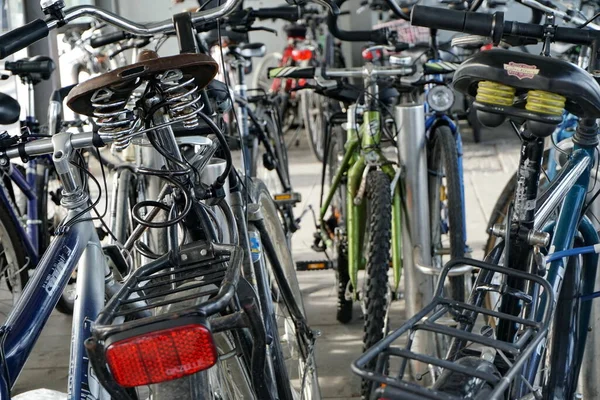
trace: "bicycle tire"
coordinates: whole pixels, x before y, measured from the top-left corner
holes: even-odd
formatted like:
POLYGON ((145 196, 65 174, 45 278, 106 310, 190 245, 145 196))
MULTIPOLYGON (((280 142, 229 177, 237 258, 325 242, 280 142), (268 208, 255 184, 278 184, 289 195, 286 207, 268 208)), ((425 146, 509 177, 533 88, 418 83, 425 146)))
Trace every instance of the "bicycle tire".
MULTIPOLYGON (((298 362, 297 370, 304 372, 296 379, 289 376, 292 365, 289 365, 290 359, 284 351, 284 343, 290 346, 290 338, 295 338, 297 347, 302 345, 301 340, 294 324, 287 304, 281 298, 279 288, 272 286, 273 314, 268 316, 271 320, 271 324, 280 340, 273 340, 271 347, 271 358, 276 379, 279 385, 290 382, 290 389, 302 392, 293 398, 315 399, 320 397, 316 369, 310 365, 311 360, 307 360, 304 354, 310 354, 310 349, 303 346, 302 351, 297 351, 298 359, 291 363, 298 362), (302 385, 298 388, 293 386, 293 381, 300 381, 302 385), (284 332, 280 332, 283 326, 284 332), (303 386, 304 382, 308 386, 303 386)), ((277 253, 277 258, 284 268, 285 277, 291 289, 295 303, 306 318, 305 310, 292 256, 286 240, 284 231, 278 216, 277 209, 264 183, 259 180, 253 180, 251 189, 253 201, 259 205, 262 212, 264 224, 267 231, 277 253)), ((272 267, 268 265, 272 285, 277 284, 270 269, 272 267)), ((280 391, 285 393, 289 389, 280 387, 280 391)))
MULTIPOLYGON (((429 195, 431 230, 432 260, 437 257, 437 250, 442 249, 442 228, 443 220, 441 215, 446 209, 448 224, 448 240, 450 247, 450 255, 451 259, 464 256, 465 248, 464 229, 463 202, 461 192, 460 173, 458 165, 458 157, 455 139, 449 127, 443 125, 437 127, 433 132, 433 149, 429 157, 429 195), (442 190, 446 198, 447 205, 443 205, 442 190), (445 177, 445 186, 441 181, 445 177)), ((459 301, 465 301, 465 277, 462 275, 449 278, 452 298, 459 301)), ((444 263, 441 254, 438 260, 441 268, 444 263)))
MULTIPOLYGON (((9 209, 7 204, 0 202, 0 247, 2 251, 0 258, 2 274, 13 297, 13 306, 20 296, 14 294, 22 292, 29 279, 29 271, 33 268, 22 268, 31 262, 27 256, 26 247, 19 230, 11 216, 11 212, 16 212, 9 209), (9 242, 12 249, 11 253, 5 246, 9 242), (16 273, 10 274, 9 269, 16 269, 16 273)), ((6 190, 3 184, 1 190, 6 190)))
POLYGON ((318 161, 322 162, 325 156, 324 141, 324 127, 325 123, 324 118, 324 114, 323 99, 311 90, 304 90, 301 94, 300 104, 304 126, 309 144, 313 153, 318 161), (311 112, 316 112, 316 116, 312 117, 311 112))
POLYGON ((466 104, 468 105, 467 112, 467 120, 472 131, 474 143, 480 143, 481 141, 483 126, 479 120, 477 116, 477 111, 472 105, 472 101, 466 104))
MULTIPOLYGON (((346 291, 350 284, 350 277, 348 268, 347 249, 346 243, 337 241, 334 237, 334 251, 335 257, 334 262, 336 274, 337 292, 337 302, 336 319, 343 324, 349 323, 352 319, 353 309, 353 300, 346 298, 346 291)), ((331 133, 327 151, 328 153, 327 162, 329 187, 331 187, 333 179, 340 165, 344 150, 343 132, 340 127, 333 127, 331 133)), ((334 232, 336 228, 343 228, 345 223, 344 220, 346 204, 345 203, 345 185, 342 183, 335 194, 331 204, 332 214, 328 221, 328 227, 331 232, 334 232)))
POLYGON ((514 198, 516 187, 517 179, 515 172, 506 184, 495 204, 489 219, 487 227, 488 237, 484 250, 485 255, 489 254, 496 244, 498 239, 495 235, 491 234, 491 228, 496 224, 503 223, 507 215, 510 205, 514 198))
POLYGON ((268 76, 267 71, 269 61, 275 60, 273 67, 279 66, 283 57, 281 53, 275 52, 276 53, 271 53, 262 58, 255 71, 253 76, 252 83, 252 89, 261 89, 265 91, 265 92, 269 92, 271 86, 272 80, 266 80, 266 78, 263 82, 260 78, 268 76), (269 82, 269 85, 266 87, 260 83, 269 82))
MULTIPOLYGON (((491 229, 494 225, 503 223, 505 218, 508 213, 508 208, 515 197, 515 193, 517 185, 517 172, 515 172, 505 185, 495 204, 489 219, 486 230, 487 230, 488 236, 484 250, 485 250, 484 254, 487 255, 496 245, 498 238, 491 233, 491 229)), ((550 153, 549 149, 545 149, 543 156, 543 168, 546 169, 548 158, 550 157, 550 153)), ((545 176, 541 175, 540 178, 540 185, 538 189, 538 194, 543 191, 543 185, 546 181, 545 176)))
MULTIPOLYGON (((366 271, 366 291, 364 295, 366 312, 364 324, 363 351, 369 349, 384 337, 388 287, 388 272, 390 260, 391 242, 391 228, 392 198, 390 190, 390 177, 381 170, 372 170, 367 175, 367 214, 370 218, 367 222, 368 228, 368 245, 366 255, 367 260, 366 271)), ((361 387, 362 399, 369 399, 373 382, 363 379, 361 387)), ((375 368, 375 362, 366 368, 375 368)))

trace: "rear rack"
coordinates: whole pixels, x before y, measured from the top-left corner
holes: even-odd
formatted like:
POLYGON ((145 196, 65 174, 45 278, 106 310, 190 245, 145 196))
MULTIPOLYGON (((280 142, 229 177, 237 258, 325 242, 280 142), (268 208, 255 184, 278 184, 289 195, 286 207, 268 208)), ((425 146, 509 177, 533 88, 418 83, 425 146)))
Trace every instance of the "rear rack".
POLYGON ((149 331, 168 327, 173 324, 193 318, 203 320, 213 333, 247 326, 247 319, 243 312, 230 312, 225 316, 225 311, 231 304, 238 285, 243 255, 242 250, 237 246, 204 242, 195 242, 182 246, 177 254, 170 252, 132 272, 121 288, 108 302, 97 318, 91 329, 92 335, 85 343, 90 360, 99 380, 115 399, 130 398, 126 391, 115 382, 107 367, 105 351, 113 337, 118 337, 132 332, 149 331))
MULTIPOLYGON (((500 399, 529 357, 536 349, 548 332, 554 301, 554 294, 548 282, 541 277, 508 268, 466 258, 459 258, 451 261, 442 269, 433 300, 422 310, 407 321, 398 329, 369 349, 352 364, 352 370, 364 379, 372 381, 375 393, 384 398, 395 399, 422 399, 449 400, 463 398, 434 389, 415 384, 407 371, 409 362, 420 362, 428 365, 430 371, 435 370, 440 372, 460 374, 466 377, 479 379, 491 388, 491 393, 485 398, 500 399), (480 274, 485 271, 517 278, 539 285, 546 297, 546 301, 539 303, 543 308, 537 311, 537 315, 543 315, 539 321, 532 318, 524 318, 443 297, 444 283, 451 269, 459 267, 469 265, 480 269, 480 274), (514 344, 494 338, 491 329, 485 329, 480 333, 475 333, 473 328, 479 315, 513 322, 520 325, 519 338, 514 344), (415 336, 421 332, 438 335, 451 340, 455 351, 451 357, 420 353, 412 349, 415 336), (486 363, 483 356, 486 351, 489 355, 492 350, 493 363, 488 361, 488 365, 502 366, 503 374, 493 367, 494 372, 455 361, 464 357, 482 362, 478 365, 486 363), (454 321, 452 325, 440 323, 443 317, 450 315, 454 321)), ((479 286, 473 290, 482 292, 487 289, 479 286)))

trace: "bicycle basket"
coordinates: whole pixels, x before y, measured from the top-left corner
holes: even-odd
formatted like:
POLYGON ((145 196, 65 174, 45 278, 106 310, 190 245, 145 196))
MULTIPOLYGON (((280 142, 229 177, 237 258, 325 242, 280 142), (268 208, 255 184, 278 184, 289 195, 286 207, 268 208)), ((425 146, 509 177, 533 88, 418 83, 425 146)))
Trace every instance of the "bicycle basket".
MULTIPOLYGON (((441 271, 433 301, 399 328, 369 349, 352 364, 353 371, 364 379, 372 382, 372 399, 419 399, 456 400, 466 398, 479 398, 485 392, 485 399, 504 399, 504 391, 512 384, 520 380, 523 365, 539 346, 548 332, 554 299, 552 289, 546 280, 538 276, 470 259, 453 259, 441 271), (461 302, 443 296, 444 283, 452 268, 469 265, 480 269, 479 277, 487 275, 489 282, 494 274, 510 276, 539 286, 547 301, 538 304, 543 315, 541 322, 496 311, 491 307, 485 308, 480 305, 461 302), (494 337, 494 329, 490 326, 501 321, 514 323, 521 327, 518 333, 518 340, 507 342, 494 337), (436 354, 440 351, 434 348, 429 352, 422 349, 436 347, 425 345, 435 336, 439 342, 451 343, 449 354, 436 354), (424 385, 416 384, 420 380, 424 383, 435 380, 433 384, 424 385), (472 397, 474 387, 478 396, 472 397), (464 385, 456 382, 470 383, 464 385)), ((492 292, 507 290, 504 285, 485 284, 478 279, 471 300, 480 295, 481 302, 492 292)), ((530 304, 542 297, 522 296, 523 302, 530 304)), ((502 295, 519 295, 513 291, 505 291, 502 295)))
POLYGON ((387 29, 391 31, 395 31, 397 34, 398 41, 411 44, 424 43, 428 43, 430 38, 430 32, 429 28, 413 26, 408 21, 402 20, 395 20, 374 25, 372 29, 387 29))
POLYGON ((92 336, 85 343, 89 358, 99 380, 115 399, 127 398, 126 389, 180 378, 212 367, 218 359, 213 333, 229 329, 235 318, 224 314, 232 299, 238 284, 242 258, 242 251, 237 246, 198 242, 182 245, 176 257, 170 252, 134 271, 121 288, 108 302, 92 326, 92 336))

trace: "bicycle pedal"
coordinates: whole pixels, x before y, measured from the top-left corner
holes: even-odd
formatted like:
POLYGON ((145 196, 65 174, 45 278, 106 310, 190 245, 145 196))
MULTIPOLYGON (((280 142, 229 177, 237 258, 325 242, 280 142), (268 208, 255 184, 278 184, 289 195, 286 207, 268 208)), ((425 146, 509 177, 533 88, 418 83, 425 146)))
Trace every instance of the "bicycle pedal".
POLYGON ((333 263, 327 259, 322 261, 296 261, 296 271, 307 271, 322 270, 333 269, 333 263))
POLYGON ((277 194, 273 195, 273 198, 277 206, 284 205, 294 205, 297 203, 301 202, 302 200, 301 194, 296 192, 291 192, 287 193, 277 194))

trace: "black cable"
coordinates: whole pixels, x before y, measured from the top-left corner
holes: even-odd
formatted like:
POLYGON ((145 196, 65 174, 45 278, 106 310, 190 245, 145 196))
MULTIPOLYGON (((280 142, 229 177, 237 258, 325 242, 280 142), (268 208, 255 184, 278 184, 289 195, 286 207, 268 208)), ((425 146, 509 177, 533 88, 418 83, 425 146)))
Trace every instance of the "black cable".
MULTIPOLYGON (((238 135, 242 149, 242 161, 245 169, 246 163, 246 155, 243 150, 244 142, 240 128, 240 125, 235 107, 235 102, 231 92, 231 86, 229 80, 229 74, 223 71, 224 82, 226 87, 228 96, 231 103, 231 111, 237 126, 238 135)), ((244 202, 244 209, 246 209, 247 205, 250 201, 250 195, 246 186, 246 180, 240 177, 237 169, 233 168, 238 180, 241 184, 245 194, 242 198, 244 202)), ((225 62, 222 47, 221 20, 217 19, 217 36, 220 49, 220 58, 222 67, 225 68, 225 62)), ((229 160, 232 160, 231 153, 227 145, 223 150, 229 160)), ((246 226, 248 223, 247 214, 246 212, 245 217, 246 226)), ((222 1, 218 0, 218 5, 220 5, 222 1)))
POLYGON ((581 215, 585 215, 593 203, 598 197, 600 194, 600 187, 596 192, 590 199, 583 208, 582 211, 581 215))
POLYGON ((582 24, 576 27, 579 28, 581 28, 580 29, 585 27, 592 22, 597 18, 600 17, 600 12, 599 12, 582 24))
MULTIPOLYGON (((95 206, 93 209, 101 223, 113 240, 118 241, 114 234, 105 222, 104 219, 108 211, 108 201, 106 201, 104 210, 101 216, 95 206)), ((107 182, 104 166, 101 160, 99 159, 104 186, 105 193, 109 194, 108 193, 107 182)))

